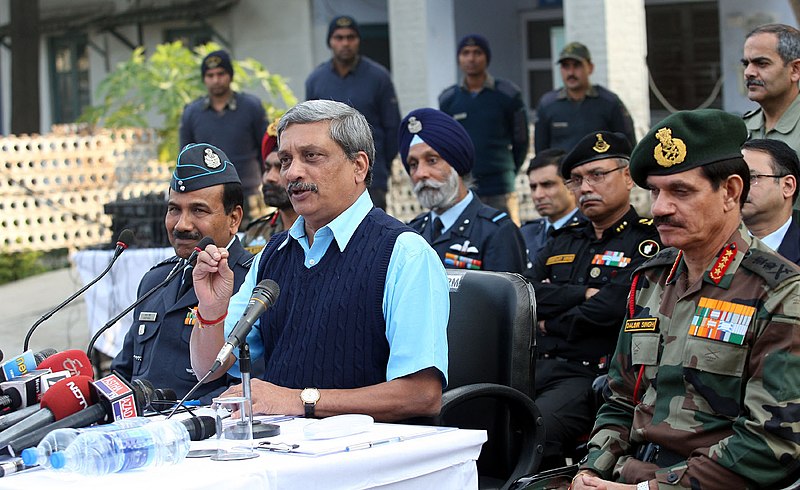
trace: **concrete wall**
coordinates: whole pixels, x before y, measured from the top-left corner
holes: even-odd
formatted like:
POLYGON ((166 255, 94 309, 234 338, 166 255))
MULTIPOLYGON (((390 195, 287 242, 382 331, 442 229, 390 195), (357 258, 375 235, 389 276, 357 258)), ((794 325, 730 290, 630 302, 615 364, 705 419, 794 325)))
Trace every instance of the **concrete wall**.
POLYGON ((723 96, 723 107, 727 112, 742 113, 757 108, 757 104, 747 99, 745 87, 743 81, 743 68, 740 61, 742 56, 744 40, 747 33, 760 24, 779 22, 799 27, 788 0, 760 0, 756 2, 749 0, 725 0, 719 2, 720 36, 722 68, 724 73, 723 96))

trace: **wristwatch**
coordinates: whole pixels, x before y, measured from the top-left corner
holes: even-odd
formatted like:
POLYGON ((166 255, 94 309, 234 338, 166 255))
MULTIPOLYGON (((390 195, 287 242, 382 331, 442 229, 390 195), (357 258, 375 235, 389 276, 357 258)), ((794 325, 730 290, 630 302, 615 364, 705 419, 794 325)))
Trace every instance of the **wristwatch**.
POLYGON ((305 414, 304 414, 306 418, 311 418, 315 416, 315 407, 320 398, 320 391, 316 388, 306 388, 301 391, 300 398, 304 405, 305 414))

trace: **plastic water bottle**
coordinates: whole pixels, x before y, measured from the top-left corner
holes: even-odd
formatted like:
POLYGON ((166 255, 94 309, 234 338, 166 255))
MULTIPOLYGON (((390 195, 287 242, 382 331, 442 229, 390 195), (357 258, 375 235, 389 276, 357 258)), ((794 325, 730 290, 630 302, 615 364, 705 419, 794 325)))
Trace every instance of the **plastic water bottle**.
POLYGON ((88 431, 95 431, 108 432, 127 429, 131 428, 140 427, 150 422, 150 418, 140 417, 124 419, 112 423, 83 428, 66 428, 56 429, 48 433, 42 441, 35 447, 24 449, 21 454, 22 459, 26 466, 30 466, 39 465, 45 467, 50 467, 50 455, 56 452, 65 450, 79 435, 88 431))
POLYGON ((183 460, 189 451, 190 436, 185 426, 179 420, 165 420, 147 424, 141 427, 109 432, 88 431, 81 434, 63 451, 53 453, 49 458, 53 470, 67 471, 93 476, 132 470, 144 467, 175 464, 183 460))

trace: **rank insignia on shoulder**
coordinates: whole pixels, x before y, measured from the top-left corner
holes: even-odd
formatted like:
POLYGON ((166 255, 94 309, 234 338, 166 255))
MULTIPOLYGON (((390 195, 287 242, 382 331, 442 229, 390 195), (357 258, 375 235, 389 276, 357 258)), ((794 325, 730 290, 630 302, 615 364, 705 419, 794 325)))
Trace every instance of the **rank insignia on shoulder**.
POLYGON ((689 328, 689 335, 730 343, 737 345, 743 345, 748 328, 755 312, 755 307, 705 297, 701 297, 689 328))
POLYGON ((467 240, 462 244, 454 244, 449 247, 451 251, 452 250, 459 253, 467 253, 476 254, 480 252, 476 247, 471 245, 469 240, 467 240))
POLYGON ((624 256, 624 252, 612 251, 606 251, 602 254, 596 254, 592 260, 592 264, 599 265, 603 265, 623 268, 629 265, 632 259, 624 256))
POLYGON ((659 319, 654 317, 649 317, 647 318, 635 318, 626 320, 624 327, 624 332, 653 332, 657 331, 659 319))
POLYGON ((546 266, 557 264, 561 264, 570 263, 574 262, 575 258, 575 254, 562 254, 560 255, 556 255, 548 257, 546 261, 546 266))
POLYGON ((648 239, 641 242, 638 247, 639 253, 643 256, 649 258, 654 256, 660 251, 660 247, 657 241, 650 239, 648 239))

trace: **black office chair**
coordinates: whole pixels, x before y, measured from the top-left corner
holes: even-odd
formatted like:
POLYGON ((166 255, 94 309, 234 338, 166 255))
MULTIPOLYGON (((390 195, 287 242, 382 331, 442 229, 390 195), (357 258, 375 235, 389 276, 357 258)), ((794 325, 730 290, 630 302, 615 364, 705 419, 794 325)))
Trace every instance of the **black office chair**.
POLYGON ((544 430, 539 412, 531 398, 533 391, 535 347, 535 299, 533 287, 519 274, 482 271, 449 270, 450 290, 450 318, 448 326, 449 360, 449 385, 442 398, 442 409, 438 421, 442 425, 488 430, 488 439, 477 462, 481 489, 508 488, 518 477, 535 472, 541 460, 544 441, 544 430))

